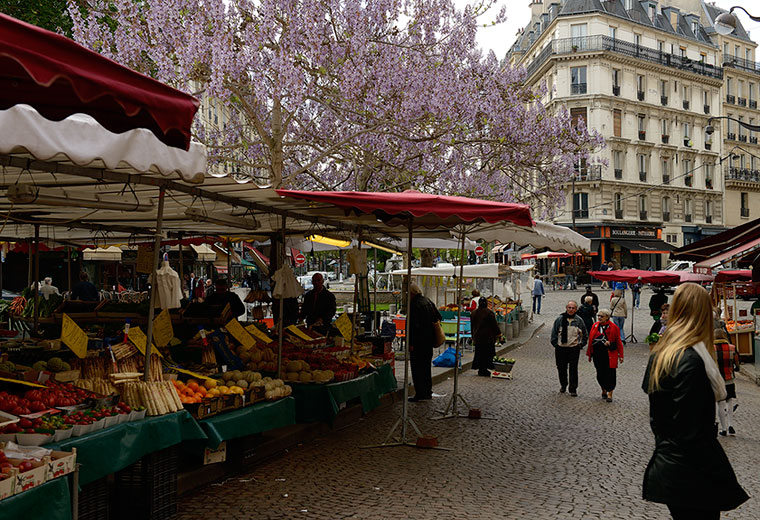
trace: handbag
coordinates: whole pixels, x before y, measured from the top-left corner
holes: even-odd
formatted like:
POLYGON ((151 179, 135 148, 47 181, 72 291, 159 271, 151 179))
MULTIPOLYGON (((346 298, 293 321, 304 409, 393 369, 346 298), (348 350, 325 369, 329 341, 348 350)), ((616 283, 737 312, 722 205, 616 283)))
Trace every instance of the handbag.
POLYGON ((440 321, 433 322, 434 340, 434 347, 437 347, 445 343, 446 338, 444 333, 440 321))

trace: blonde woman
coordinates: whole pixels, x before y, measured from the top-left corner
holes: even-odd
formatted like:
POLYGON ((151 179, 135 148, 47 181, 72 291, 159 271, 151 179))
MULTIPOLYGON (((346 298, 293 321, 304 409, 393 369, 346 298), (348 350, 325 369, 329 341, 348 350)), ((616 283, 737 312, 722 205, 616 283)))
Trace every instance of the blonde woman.
POLYGON ((625 343, 625 337, 624 326, 627 315, 627 306, 625 301, 624 292, 622 289, 614 289, 613 296, 610 302, 610 306, 613 322, 618 328, 620 332, 620 338, 623 343, 625 343))
POLYGON ((715 403, 726 398, 725 382, 712 355, 713 335, 712 306, 708 293, 697 284, 687 283, 680 286, 675 293, 669 311, 667 329, 650 356, 642 387, 649 394, 650 408, 650 424, 655 437, 656 446, 645 472, 642 495, 646 500, 666 504, 674 520, 719 519, 721 511, 733 510, 747 500, 748 496, 738 483, 729 461, 717 440, 715 424, 715 403))

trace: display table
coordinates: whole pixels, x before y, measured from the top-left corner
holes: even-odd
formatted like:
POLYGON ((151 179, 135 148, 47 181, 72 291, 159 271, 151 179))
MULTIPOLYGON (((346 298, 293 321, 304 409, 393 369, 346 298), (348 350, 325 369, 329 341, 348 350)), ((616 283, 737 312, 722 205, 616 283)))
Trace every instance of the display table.
POLYGON ((273 429, 295 424, 296 418, 296 404, 292 396, 275 401, 260 403, 233 411, 224 413, 199 421, 200 426, 208 437, 208 447, 215 450, 223 441, 247 436, 273 429))
POLYGON ((27 520, 36 520, 40 519, 51 520, 71 520, 72 516, 69 481, 69 477, 61 477, 45 483, 40 486, 0 501, 0 519, 27 520))
POLYGON ((73 448, 77 448, 77 461, 80 465, 80 485, 85 485, 124 468, 136 462, 146 455, 180 443, 185 440, 200 439, 207 439, 206 434, 188 412, 182 411, 134 422, 124 423, 44 447, 52 450, 69 451, 73 448))
POLYGON ((362 404, 363 413, 368 413, 380 405, 379 397, 383 394, 396 389, 396 381, 389 365, 385 365, 378 371, 363 375, 349 381, 327 384, 292 384, 293 393, 296 403, 296 421, 300 423, 321 422, 331 423, 340 410, 340 405, 358 397, 362 404))

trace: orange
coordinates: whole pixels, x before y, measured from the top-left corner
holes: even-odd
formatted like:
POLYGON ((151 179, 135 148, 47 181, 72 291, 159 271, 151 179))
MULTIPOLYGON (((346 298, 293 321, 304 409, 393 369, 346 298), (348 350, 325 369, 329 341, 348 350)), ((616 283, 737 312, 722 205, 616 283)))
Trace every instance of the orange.
POLYGON ((198 393, 201 395, 206 395, 207 391, 205 387, 201 386, 199 386, 197 390, 197 394, 198 393))
POLYGON ((188 386, 192 383, 196 383, 194 384, 198 385, 198 380, 196 379, 191 378, 190 380, 189 378, 187 382, 188 386))
POLYGON ((196 391, 198 390, 199 386, 197 382, 193 380, 190 380, 187 385, 191 390, 196 391))

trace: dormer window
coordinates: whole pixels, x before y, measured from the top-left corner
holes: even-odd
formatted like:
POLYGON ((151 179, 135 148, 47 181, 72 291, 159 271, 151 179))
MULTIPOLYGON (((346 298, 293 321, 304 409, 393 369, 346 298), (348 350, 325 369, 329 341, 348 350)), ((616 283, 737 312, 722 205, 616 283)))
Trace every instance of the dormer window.
POLYGON ((633 9, 633 0, 625 0, 625 8, 626 10, 630 10, 633 9))
POLYGON ((698 21, 693 21, 692 24, 692 31, 695 36, 698 36, 699 32, 699 25, 698 21))
POLYGON ((652 22, 655 22, 656 18, 656 5, 652 4, 649 5, 650 13, 650 18, 652 22))

